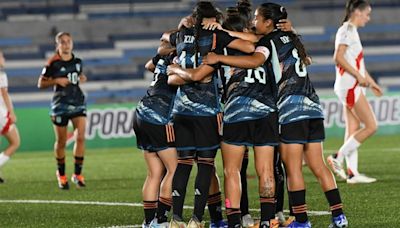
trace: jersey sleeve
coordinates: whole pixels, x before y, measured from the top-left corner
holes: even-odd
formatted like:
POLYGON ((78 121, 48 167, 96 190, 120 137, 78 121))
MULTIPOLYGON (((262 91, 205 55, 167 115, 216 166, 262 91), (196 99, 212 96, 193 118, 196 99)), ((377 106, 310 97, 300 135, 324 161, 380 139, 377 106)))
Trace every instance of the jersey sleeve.
POLYGON ((8 87, 8 83, 7 74, 4 72, 0 72, 0 88, 6 88, 8 87))
POLYGON ((46 65, 42 70, 42 71, 41 75, 45 77, 52 77, 54 74, 54 70, 52 66, 52 64, 48 65, 46 65))
POLYGON ((338 45, 339 44, 343 44, 349 46, 350 46, 352 42, 351 29, 353 29, 347 26, 346 27, 342 27, 339 29, 336 37, 338 45))
POLYGON ((154 66, 155 65, 156 66, 158 62, 161 58, 162 57, 158 54, 152 58, 152 62, 154 66))
POLYGON ((256 45, 255 53, 256 52, 263 54, 265 56, 265 60, 267 60, 269 58, 271 51, 271 45, 268 38, 266 37, 262 37, 256 45))
POLYGON ((229 45, 233 40, 238 39, 238 38, 230 36, 227 32, 219 30, 216 30, 214 34, 216 35, 216 50, 219 50, 215 52, 221 52, 217 54, 223 54, 223 49, 229 45))

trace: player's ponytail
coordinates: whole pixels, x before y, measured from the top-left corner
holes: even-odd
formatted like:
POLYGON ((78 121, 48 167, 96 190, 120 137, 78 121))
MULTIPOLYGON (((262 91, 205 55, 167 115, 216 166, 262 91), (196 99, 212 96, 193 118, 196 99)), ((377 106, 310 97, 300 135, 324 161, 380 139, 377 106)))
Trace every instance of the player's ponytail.
POLYGON ((226 9, 226 13, 227 13, 224 23, 223 22, 222 27, 228 30, 234 31, 243 32, 245 28, 248 28, 247 22, 240 14, 237 9, 237 7, 230 7, 226 9))
POLYGON ((238 0, 236 7, 239 13, 239 14, 242 18, 247 23, 246 27, 249 28, 251 27, 252 21, 252 6, 250 1, 248 0, 238 0))
POLYGON ((349 20, 351 16, 352 13, 357 9, 362 10, 369 6, 370 6, 369 2, 365 0, 348 0, 346 4, 345 11, 345 16, 342 23, 343 23, 349 20))
POLYGON ((192 14, 192 16, 195 20, 195 23, 194 27, 195 31, 194 35, 195 39, 195 53, 194 51, 195 61, 194 66, 198 66, 198 62, 199 42, 199 38, 200 32, 202 28, 202 22, 203 18, 214 18, 218 19, 221 15, 221 14, 211 2, 207 1, 199 1, 196 5, 192 14))
MULTIPOLYGON (((269 19, 273 21, 274 26, 275 30, 277 28, 276 24, 278 24, 281 19, 287 19, 288 14, 287 13, 286 9, 282 6, 274 3, 263 3, 258 9, 258 11, 262 16, 265 20, 269 19)), ((306 66, 304 65, 309 65, 310 62, 307 57, 308 57, 306 50, 304 46, 301 41, 300 36, 292 32, 286 32, 291 39, 294 45, 298 52, 298 55, 300 59, 301 63, 301 67, 306 66)))

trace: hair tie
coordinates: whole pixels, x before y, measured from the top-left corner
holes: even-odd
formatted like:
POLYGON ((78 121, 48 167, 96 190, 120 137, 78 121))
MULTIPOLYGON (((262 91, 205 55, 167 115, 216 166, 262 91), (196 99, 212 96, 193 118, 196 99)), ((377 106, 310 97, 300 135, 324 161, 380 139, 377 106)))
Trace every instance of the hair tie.
POLYGON ((283 13, 285 9, 282 5, 280 8, 280 12, 283 13))

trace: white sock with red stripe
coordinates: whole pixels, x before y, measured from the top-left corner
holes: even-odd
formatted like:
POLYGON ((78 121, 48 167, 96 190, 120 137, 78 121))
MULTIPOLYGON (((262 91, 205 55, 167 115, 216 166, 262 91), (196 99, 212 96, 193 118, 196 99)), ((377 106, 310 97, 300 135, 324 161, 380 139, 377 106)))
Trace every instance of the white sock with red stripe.
POLYGON ((343 163, 345 157, 350 155, 351 152, 357 150, 357 149, 360 145, 360 141, 359 143, 352 135, 342 146, 339 150, 338 154, 337 159, 339 162, 343 163))
POLYGON ((348 172, 348 175, 351 176, 351 175, 355 176, 359 175, 358 168, 358 151, 357 149, 355 150, 350 152, 348 156, 346 156, 346 160, 348 172))
POLYGON ((0 167, 2 167, 10 158, 10 157, 4 154, 4 153, 3 151, 0 155, 0 167))

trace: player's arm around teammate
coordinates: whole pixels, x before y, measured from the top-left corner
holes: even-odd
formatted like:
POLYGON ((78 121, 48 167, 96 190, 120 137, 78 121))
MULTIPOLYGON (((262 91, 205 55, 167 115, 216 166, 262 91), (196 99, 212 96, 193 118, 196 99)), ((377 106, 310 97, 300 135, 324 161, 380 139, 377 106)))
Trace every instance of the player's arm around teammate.
MULTIPOLYGON (((8 146, 4 150, 4 151, 0 153, 0 169, 10 158, 20 146, 20 138, 18 130, 16 124, 17 118, 15 114, 12 102, 8 92, 8 81, 6 73, 3 70, 5 63, 5 59, 2 52, 0 52, 0 90, 1 96, 0 94, 1 99, 0 108, 0 127, 1 135, 5 137, 8 142, 8 146)), ((4 183, 4 179, 0 176, 0 183, 4 183)))
POLYGON ((38 80, 38 86, 40 89, 53 87, 54 91, 50 113, 54 128, 56 138, 54 146, 54 150, 57 161, 57 170, 56 174, 58 182, 59 188, 64 189, 70 189, 65 171, 65 151, 67 139, 68 125, 70 119, 73 126, 75 143, 73 148, 74 162, 74 173, 71 178, 72 182, 78 187, 85 187, 85 182, 82 171, 85 149, 86 109, 85 96, 80 88, 79 84, 87 80, 86 76, 82 73, 82 61, 73 55, 73 40, 71 34, 64 32, 60 32, 55 36, 56 48, 56 53, 48 62, 38 80))

